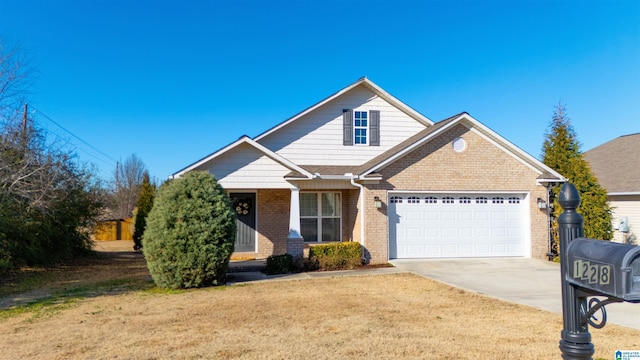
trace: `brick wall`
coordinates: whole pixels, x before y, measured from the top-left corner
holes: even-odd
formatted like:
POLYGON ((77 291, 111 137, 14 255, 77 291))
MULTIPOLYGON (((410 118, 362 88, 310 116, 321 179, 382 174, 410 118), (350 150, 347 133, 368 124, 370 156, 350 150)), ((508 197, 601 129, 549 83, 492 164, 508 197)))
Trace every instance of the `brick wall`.
POLYGON ((371 256, 371 263, 382 263, 388 260, 388 228, 386 203, 381 210, 373 207, 373 199, 376 195, 387 202, 387 190, 478 191, 517 191, 530 194, 531 232, 531 255, 535 258, 544 258, 547 251, 546 214, 537 208, 536 199, 546 197, 544 187, 536 185, 537 173, 463 125, 458 125, 442 135, 379 171, 384 179, 379 185, 367 185, 368 190, 365 196, 366 224, 366 247, 371 256), (452 140, 459 136, 463 137, 467 144, 466 150, 460 153, 454 151, 451 144, 452 140))

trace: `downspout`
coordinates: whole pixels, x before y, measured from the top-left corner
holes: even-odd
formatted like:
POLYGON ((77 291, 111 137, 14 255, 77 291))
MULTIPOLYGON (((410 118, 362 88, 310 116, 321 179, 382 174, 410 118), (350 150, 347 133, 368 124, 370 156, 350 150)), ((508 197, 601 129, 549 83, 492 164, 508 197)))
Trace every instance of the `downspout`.
POLYGON ((352 185, 360 189, 360 205, 362 217, 361 215, 360 233, 361 253, 361 258, 364 262, 365 260, 365 221, 364 197, 364 186, 355 182, 355 177, 351 177, 350 181, 352 185))

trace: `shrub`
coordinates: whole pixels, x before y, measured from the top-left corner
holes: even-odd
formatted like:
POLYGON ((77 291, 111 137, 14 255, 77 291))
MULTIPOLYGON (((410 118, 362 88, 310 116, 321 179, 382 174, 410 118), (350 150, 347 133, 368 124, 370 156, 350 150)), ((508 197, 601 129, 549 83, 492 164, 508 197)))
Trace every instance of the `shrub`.
POLYGON ((293 256, 289 254, 284 254, 280 255, 272 255, 267 258, 266 265, 264 272, 269 275, 278 274, 283 274, 290 273, 293 268, 293 256))
POLYGON ((360 243, 356 242, 342 242, 340 243, 333 243, 314 246, 310 247, 309 256, 310 259, 317 259, 317 264, 321 270, 348 269, 357 267, 362 265, 362 248, 360 243))
POLYGON ((152 278, 159 287, 172 289, 198 287, 213 285, 222 285, 226 283, 226 271, 234 247, 236 228, 236 215, 232 209, 230 200, 213 175, 206 172, 191 172, 180 178, 166 182, 158 189, 154 203, 147 219, 147 225, 142 239, 143 249, 152 278))

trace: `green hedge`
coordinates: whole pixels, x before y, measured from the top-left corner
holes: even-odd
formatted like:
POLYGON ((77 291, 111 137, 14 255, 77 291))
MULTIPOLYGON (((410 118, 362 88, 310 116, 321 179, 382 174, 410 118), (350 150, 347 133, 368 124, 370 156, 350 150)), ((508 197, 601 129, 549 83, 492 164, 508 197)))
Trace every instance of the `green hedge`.
POLYGON ((272 255, 267 258, 266 265, 264 271, 265 273, 270 275, 279 274, 283 274, 290 273, 293 269, 293 259, 292 255, 288 254, 284 254, 280 255, 272 255))
POLYGON ((362 265, 362 247, 360 243, 356 242, 341 242, 339 243, 334 243, 311 246, 309 253, 309 259, 317 261, 318 266, 322 270, 351 269, 362 265))
POLYGON ((228 197, 213 175, 206 172, 189 172, 183 177, 168 181, 159 188, 152 208, 147 219, 147 223, 142 240, 143 250, 149 270, 154 281, 159 287, 172 289, 222 285, 226 284, 226 272, 231 255, 233 251, 236 233, 236 214, 228 197))

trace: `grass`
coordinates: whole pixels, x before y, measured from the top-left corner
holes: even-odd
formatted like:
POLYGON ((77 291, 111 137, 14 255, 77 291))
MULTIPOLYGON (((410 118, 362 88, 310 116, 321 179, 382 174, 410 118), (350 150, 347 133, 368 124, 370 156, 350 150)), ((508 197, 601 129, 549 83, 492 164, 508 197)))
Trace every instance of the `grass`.
MULTIPOLYGON (((196 359, 294 359, 303 358, 326 359, 344 358, 411 359, 451 358, 462 359, 555 359, 560 357, 558 346, 562 324, 561 315, 489 298, 409 274, 331 278, 289 281, 268 281, 237 286, 190 290, 161 290, 149 284, 148 273, 121 271, 126 265, 116 257, 111 268, 102 262, 95 266, 112 273, 99 275, 95 267, 85 264, 85 271, 69 268, 60 271, 71 275, 54 277, 60 281, 38 289, 15 286, 29 292, 39 291, 50 294, 35 303, 16 305, 0 311, 0 358, 32 358, 55 359, 83 358, 196 359), (101 280, 71 276, 79 273, 91 274, 101 280)), ((640 331, 609 324, 603 330, 591 330, 596 351, 594 358, 612 359, 615 349, 640 349, 640 331)), ((18 297, 18 292, 0 297, 18 297)), ((141 259, 128 257, 133 264, 141 259)))

